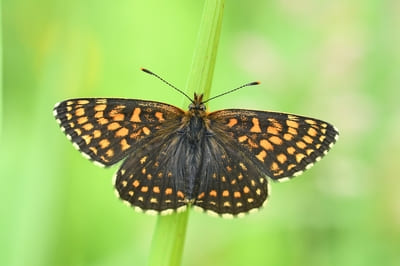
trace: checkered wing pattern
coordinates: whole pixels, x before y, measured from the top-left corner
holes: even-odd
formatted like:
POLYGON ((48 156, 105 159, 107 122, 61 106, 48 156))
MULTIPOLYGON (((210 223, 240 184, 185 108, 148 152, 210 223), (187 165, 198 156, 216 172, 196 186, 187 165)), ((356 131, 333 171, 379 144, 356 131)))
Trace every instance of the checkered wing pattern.
POLYGON ((322 158, 334 144, 338 137, 338 132, 335 127, 326 122, 312 118, 283 113, 232 109, 213 112, 209 114, 210 124, 210 128, 219 136, 229 136, 230 140, 229 145, 234 146, 242 153, 243 156, 252 162, 248 165, 244 162, 242 162, 247 168, 254 167, 273 179, 281 181, 300 174, 322 158))
POLYGON ((202 100, 202 95, 196 95, 187 112, 167 104, 151 101, 111 98, 107 99, 93 98, 71 99, 57 104, 54 108, 54 114, 61 128, 74 145, 85 157, 102 166, 110 166, 124 159, 124 161, 115 175, 115 188, 119 197, 137 210, 165 214, 185 209, 189 204, 212 214, 216 214, 226 217, 239 216, 256 209, 264 205, 269 193, 267 175, 274 180, 281 181, 300 174, 322 158, 334 144, 338 137, 338 132, 335 127, 321 120, 289 114, 271 112, 231 109, 207 113, 202 100))
POLYGON ((204 155, 201 170, 202 177, 200 181, 198 192, 194 203, 195 208, 199 208, 211 214, 217 214, 223 217, 241 216, 248 212, 255 210, 265 204, 268 194, 268 184, 264 174, 250 159, 245 151, 241 149, 234 139, 230 139, 229 135, 214 130, 214 134, 209 137, 205 142, 203 151, 204 155))
POLYGON ((100 166, 109 166, 114 164, 124 158, 129 154, 138 149, 148 138, 152 138, 171 128, 177 128, 181 122, 184 111, 171 105, 151 101, 124 99, 113 98, 111 99, 87 98, 67 100, 59 103, 54 107, 54 115, 66 135, 73 143, 76 148, 87 158, 93 161, 100 166))
POLYGON ((115 175, 115 187, 119 197, 129 205, 134 206, 135 210, 150 213, 158 213, 165 214, 186 209, 188 202, 189 195, 187 195, 187 168, 184 163, 187 146, 180 136, 176 134, 176 129, 167 132, 155 135, 154 138, 148 140, 145 145, 129 155, 115 175))

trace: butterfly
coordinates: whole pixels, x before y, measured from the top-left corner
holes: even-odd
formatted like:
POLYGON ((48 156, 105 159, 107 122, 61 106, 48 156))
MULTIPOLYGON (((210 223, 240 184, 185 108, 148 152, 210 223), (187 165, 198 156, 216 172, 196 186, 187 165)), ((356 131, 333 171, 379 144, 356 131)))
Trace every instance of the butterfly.
MULTIPOLYGON (((317 119, 285 113, 239 109, 229 109, 210 112, 206 110, 205 103, 226 93, 203 101, 203 95, 194 94, 193 99, 149 70, 142 70, 159 78, 188 97, 191 102, 187 111, 165 103, 143 100, 116 98, 83 98, 66 100, 56 104, 54 108, 54 115, 62 130, 73 144, 84 156, 100 166, 107 167, 123 161, 114 178, 114 185, 118 196, 136 210, 151 213, 169 214, 175 211, 181 211, 190 206, 208 213, 225 217, 242 216, 259 208, 265 204, 269 192, 268 177, 273 180, 282 181, 299 175, 323 157, 338 139, 339 133, 333 125, 317 119)), ((254 81, 231 91, 258 84, 254 81)))

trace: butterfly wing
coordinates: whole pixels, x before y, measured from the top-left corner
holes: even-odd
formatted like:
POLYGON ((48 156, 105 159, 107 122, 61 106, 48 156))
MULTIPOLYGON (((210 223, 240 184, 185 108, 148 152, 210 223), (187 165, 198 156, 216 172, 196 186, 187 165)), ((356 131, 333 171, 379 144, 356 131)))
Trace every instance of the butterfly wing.
POLYGON ((188 168, 185 162, 188 149, 188 144, 182 134, 177 133, 177 129, 174 131, 170 131, 163 134, 159 134, 148 140, 147 144, 129 155, 116 174, 115 181, 115 187, 119 197, 130 205, 134 206, 136 210, 143 210, 150 212, 165 214, 185 209, 190 200, 191 196, 187 189, 188 177, 188 168))
POLYGON ((250 160, 266 175, 276 180, 283 180, 300 174, 322 158, 334 144, 338 137, 338 132, 336 128, 326 122, 312 118, 282 113, 257 111, 234 109, 228 109, 210 113, 208 116, 209 122, 209 127, 214 131, 216 135, 224 135, 237 145, 242 150, 243 156, 250 160))
POLYGON ((58 103, 54 108, 54 115, 60 125, 61 128, 77 149, 87 158, 93 161, 100 166, 109 166, 114 164, 139 147, 156 133, 176 127, 180 124, 182 115, 185 114, 183 110, 167 104, 151 101, 124 99, 115 98, 111 99, 87 98, 71 99, 58 103))
POLYGON ((265 203, 268 195, 268 184, 264 174, 247 156, 247 154, 240 150, 235 142, 224 135, 219 134, 215 134, 206 138, 203 147, 203 159, 200 171, 201 176, 197 196, 193 204, 211 214, 215 213, 225 217, 240 216, 240 215, 260 207, 265 203))

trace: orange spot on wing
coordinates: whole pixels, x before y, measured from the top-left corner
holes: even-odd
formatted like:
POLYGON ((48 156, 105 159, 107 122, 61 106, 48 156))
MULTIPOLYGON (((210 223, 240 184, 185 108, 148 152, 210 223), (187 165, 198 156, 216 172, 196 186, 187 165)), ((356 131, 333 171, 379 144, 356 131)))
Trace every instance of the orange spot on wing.
POLYGON ((160 122, 166 121, 165 120, 163 116, 163 113, 161 112, 157 112, 156 111, 155 116, 158 120, 160 122))
POLYGON ((96 112, 94 116, 95 118, 99 118, 104 117, 104 115, 103 111, 98 111, 100 112, 96 112))
POLYGON ((73 130, 75 131, 75 132, 79 137, 82 133, 82 130, 78 128, 77 128, 73 130))
POLYGON ((273 143, 273 144, 280 145, 283 143, 282 139, 276 136, 273 136, 269 138, 269 141, 273 143))
POLYGON ((135 108, 131 117, 130 121, 133 122, 141 122, 140 116, 141 110, 140 108, 135 108))
POLYGON ((307 132, 307 134, 311 136, 311 137, 315 137, 317 134, 317 132, 314 128, 310 127, 307 132))
POLYGON ((306 135, 303 137, 303 140, 307 143, 311 144, 313 141, 314 140, 310 137, 306 135))
POLYGON ((147 135, 149 135, 151 132, 149 128, 147 127, 143 127, 142 129, 144 134, 147 135))
POLYGON ((304 154, 299 153, 295 155, 297 163, 300 163, 301 160, 306 157, 304 154))
POLYGON ((259 123, 259 119, 257 118, 252 118, 253 127, 250 130, 250 132, 256 133, 260 133, 261 131, 261 129, 259 123))
POLYGON ((125 115, 121 113, 119 113, 112 116, 112 117, 114 121, 123 121, 125 119, 125 115))
POLYGON ((301 141, 297 141, 299 142, 296 142, 296 146, 300 148, 301 149, 307 148, 305 147, 308 145, 305 145, 307 144, 301 141))
POLYGON ((106 104, 99 104, 95 106, 94 109, 96 111, 104 111, 106 108, 107 107, 106 104))
POLYGON ((239 191, 235 191, 233 195, 235 199, 236 198, 241 198, 241 193, 239 191))
POLYGON ((264 139, 263 138, 260 142, 260 146, 264 148, 266 150, 272 150, 274 149, 272 145, 268 140, 264 139))
POLYGON ((249 138, 245 135, 238 137, 238 141, 241 143, 247 140, 249 138))
POLYGON ((227 126, 231 128, 238 123, 238 120, 236 118, 232 118, 230 119, 229 120, 229 121, 227 125, 227 126))
POLYGON ((96 138, 100 137, 101 135, 101 131, 99 130, 94 130, 93 133, 93 137, 96 138))
POLYGON ((128 135, 129 131, 127 128, 121 127, 123 128, 120 128, 117 132, 116 130, 115 136, 118 137, 124 137, 128 135))
POLYGON ((287 156, 286 155, 282 153, 283 154, 279 154, 277 157, 277 160, 282 164, 286 162, 287 158, 287 156))
POLYGON ((289 133, 293 135, 297 135, 297 129, 290 127, 289 126, 288 131, 289 133))
POLYGON ((132 184, 136 189, 140 184, 141 183, 137 180, 135 180, 132 184))
POLYGON ((167 195, 171 195, 173 191, 172 188, 166 188, 165 191, 166 196, 167 195))
POLYGON ((270 169, 275 172, 275 171, 279 170, 279 167, 277 163, 275 162, 274 161, 271 165, 270 169))
POLYGON ((83 124, 87 122, 88 122, 88 118, 85 116, 78 118, 77 121, 78 124, 83 124))
POLYGON ((244 179, 243 178, 243 177, 242 173, 239 173, 238 178, 240 180, 244 179))
POLYGON ((288 147, 287 150, 288 154, 293 155, 295 153, 296 149, 293 147, 288 147))
POLYGON ((109 140, 107 139, 101 139, 103 140, 99 141, 99 144, 102 149, 107 148, 110 144, 109 140))
POLYGON ((299 123, 291 120, 287 120, 286 122, 287 126, 294 128, 298 128, 299 127, 299 123))
POLYGON ((285 140, 289 141, 293 139, 293 135, 288 133, 285 133, 283 137, 285 140))
POLYGON ((84 108, 79 108, 75 110, 75 115, 78 116, 82 116, 86 113, 85 112, 84 108))
POLYGON ((91 130, 91 128, 92 130, 94 126, 92 125, 94 124, 88 123, 85 124, 81 127, 87 131, 91 130))
POLYGON ((86 135, 82 136, 82 139, 84 139, 85 143, 88 144, 91 142, 92 138, 93 137, 89 135, 86 135))
POLYGON ((311 125, 315 125, 316 123, 316 121, 315 120, 307 119, 306 118, 305 122, 311 125))
POLYGON ((89 147, 89 148, 93 153, 93 154, 97 155, 97 151, 98 152, 96 148, 94 147, 89 147))
POLYGON ((116 122, 113 122, 111 123, 107 126, 108 131, 109 130, 115 130, 120 128, 121 126, 120 124, 116 122))
POLYGON ((104 117, 101 118, 96 121, 101 125, 107 124, 109 122, 108 119, 104 118, 104 117))
POLYGON ((78 99, 77 104, 82 105, 87 104, 90 102, 87 100, 79 100, 78 99))
POLYGON ((223 204, 224 207, 231 207, 231 203, 229 201, 225 201, 223 204))
POLYGON ((108 149, 106 153, 107 157, 109 157, 109 158, 114 156, 114 152, 113 149, 109 149, 109 151, 108 149))
POLYGON ((143 164, 146 162, 147 158, 147 156, 145 156, 140 159, 140 163, 143 164))
POLYGON ((267 131, 267 133, 275 135, 278 135, 279 133, 279 132, 278 128, 272 126, 268 126, 267 131))
POLYGON ((265 157, 266 159, 267 154, 263 149, 257 156, 256 154, 256 158, 261 161, 264 162, 265 157))
POLYGON ((177 191, 177 197, 182 198, 184 198, 184 195, 182 191, 177 191))
POLYGON ((126 139, 122 139, 120 143, 121 147, 121 150, 124 151, 130 148, 131 146, 128 144, 126 139))
POLYGON ((217 192, 215 190, 211 190, 209 193, 209 195, 213 197, 217 197, 217 192))

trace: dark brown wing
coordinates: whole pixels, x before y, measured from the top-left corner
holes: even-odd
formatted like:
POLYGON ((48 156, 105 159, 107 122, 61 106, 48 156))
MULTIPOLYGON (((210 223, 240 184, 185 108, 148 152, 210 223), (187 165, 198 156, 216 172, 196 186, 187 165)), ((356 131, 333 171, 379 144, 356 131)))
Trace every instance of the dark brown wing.
POLYGON ((121 160, 134 150, 137 149, 150 138, 154 137, 157 132, 164 129, 178 127, 185 111, 167 104, 151 101, 111 98, 113 99, 97 98, 82 98, 80 99, 72 99, 61 102, 55 105, 54 110, 54 115, 62 130, 73 143, 76 148, 87 158, 92 160, 100 166, 110 166, 121 160))
POLYGON ((187 178, 185 174, 186 166, 181 162, 185 160, 182 157, 187 146, 182 137, 177 134, 176 131, 170 131, 165 134, 159 134, 148 140, 145 145, 138 149, 127 157, 115 176, 115 187, 119 197, 130 205, 134 206, 135 210, 140 211, 152 212, 166 214, 176 211, 184 210, 188 202, 187 200, 186 187, 187 178))
POLYGON ((210 214, 217 214, 223 217, 241 216, 248 212, 259 209, 265 203, 268 195, 268 184, 264 174, 240 148, 238 144, 224 134, 214 134, 206 138, 203 147, 203 158, 200 171, 200 182, 196 198, 194 202, 195 208, 198 207, 210 214))
POLYGON ((226 136, 232 142, 231 146, 236 145, 248 159, 252 161, 263 173, 273 179, 280 180, 299 175, 305 170, 310 168, 314 163, 322 158, 334 144, 338 137, 338 132, 335 127, 326 122, 312 118, 282 113, 233 109, 230 109, 213 112, 208 115, 209 125, 216 135, 226 136))

